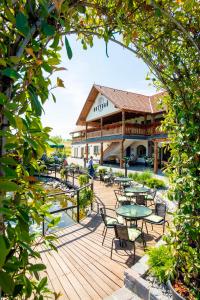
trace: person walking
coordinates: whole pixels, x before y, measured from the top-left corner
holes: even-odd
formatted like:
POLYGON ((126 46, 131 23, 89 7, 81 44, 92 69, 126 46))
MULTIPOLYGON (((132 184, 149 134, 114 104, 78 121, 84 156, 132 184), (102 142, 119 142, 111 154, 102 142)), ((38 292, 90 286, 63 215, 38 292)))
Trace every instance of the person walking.
POLYGON ((95 169, 94 171, 93 161, 93 157, 91 156, 89 161, 88 166, 89 175, 93 178, 94 177, 95 169))

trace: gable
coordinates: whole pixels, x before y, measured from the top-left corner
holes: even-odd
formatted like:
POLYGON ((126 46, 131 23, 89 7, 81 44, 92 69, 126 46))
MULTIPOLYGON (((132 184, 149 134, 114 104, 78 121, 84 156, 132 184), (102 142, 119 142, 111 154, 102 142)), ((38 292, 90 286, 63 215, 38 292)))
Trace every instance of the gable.
POLYGON ((106 97, 100 93, 99 93, 96 98, 92 106, 91 107, 89 112, 86 118, 86 121, 91 121, 107 115, 120 111, 119 109, 115 107, 113 103, 106 97))

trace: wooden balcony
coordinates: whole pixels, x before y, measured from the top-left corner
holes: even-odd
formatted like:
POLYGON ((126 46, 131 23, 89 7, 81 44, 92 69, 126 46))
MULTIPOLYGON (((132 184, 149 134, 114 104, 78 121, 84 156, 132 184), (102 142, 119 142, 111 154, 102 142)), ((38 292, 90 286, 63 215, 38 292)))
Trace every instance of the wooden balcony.
MULTIPOLYGON (((150 135, 161 134, 162 132, 159 127, 160 127, 160 123, 156 123, 148 125, 148 126, 136 124, 130 124, 130 123, 125 125, 125 135, 142 135, 146 136, 150 135)), ((102 131, 102 136, 105 137, 103 136, 121 135, 122 133, 122 125, 117 125, 119 126, 110 126, 110 129, 108 125, 106 129, 105 126, 102 131)), ((101 130, 97 130, 95 131, 89 132, 88 131, 87 136, 88 140, 90 138, 100 137, 101 135, 101 130)))
MULTIPOLYGON (((146 136, 160 134, 164 133, 160 130, 160 124, 159 122, 148 125, 135 124, 127 123, 125 125, 125 129, 124 134, 127 135, 133 135, 146 136)), ((104 126, 102 130, 102 137, 116 135, 122 135, 123 130, 122 129, 122 125, 120 124, 113 124, 105 126, 104 126)), ((87 134, 87 139, 101 137, 101 130, 99 129, 91 131, 91 128, 90 130, 87 134)), ((73 142, 80 142, 85 140, 85 136, 80 136, 82 137, 75 137, 73 138, 73 142)))
POLYGON ((72 141, 73 143, 77 142, 81 142, 85 140, 85 136, 80 136, 76 137, 72 137, 72 141))

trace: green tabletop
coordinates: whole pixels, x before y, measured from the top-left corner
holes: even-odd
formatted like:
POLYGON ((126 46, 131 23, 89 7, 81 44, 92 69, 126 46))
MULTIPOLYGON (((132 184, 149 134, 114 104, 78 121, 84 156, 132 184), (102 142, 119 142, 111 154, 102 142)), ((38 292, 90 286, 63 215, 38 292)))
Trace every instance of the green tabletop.
POLYGON ((152 210, 149 208, 145 206, 137 205, 123 205, 116 209, 117 216, 118 215, 119 215, 125 218, 132 219, 134 220, 141 219, 148 216, 152 214, 152 210))
POLYGON ((116 176, 115 181, 124 183, 126 182, 130 182, 133 180, 131 178, 125 177, 117 177, 116 176))
POLYGON ((125 193, 146 193, 151 189, 144 187, 130 187, 125 189, 125 193))

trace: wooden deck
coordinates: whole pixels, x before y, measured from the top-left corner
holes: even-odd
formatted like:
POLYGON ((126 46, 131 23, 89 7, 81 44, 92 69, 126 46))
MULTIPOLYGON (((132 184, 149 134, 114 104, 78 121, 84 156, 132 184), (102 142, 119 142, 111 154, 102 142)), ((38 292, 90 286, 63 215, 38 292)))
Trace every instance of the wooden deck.
MULTIPOLYGON (((104 246, 102 246, 102 237, 103 225, 100 216, 94 212, 91 216, 87 218, 79 224, 73 225, 57 232, 58 240, 56 244, 58 251, 48 251, 41 245, 41 258, 43 262, 47 267, 47 273, 49 280, 49 287, 57 293, 61 293, 60 299, 67 299, 74 300, 79 299, 83 300, 96 299, 102 299, 111 294, 116 290, 123 286, 124 271, 133 265, 133 257, 130 246, 126 250, 120 249, 119 245, 116 241, 116 251, 113 252, 113 259, 110 258, 111 241, 114 235, 113 229, 109 229, 105 241, 104 246)), ((117 187, 106 187, 103 183, 95 182, 94 187, 95 193, 99 202, 107 207, 114 208, 115 204, 115 198, 113 189, 117 187)), ((148 246, 155 244, 155 240, 159 238, 161 230, 160 226, 155 226, 153 232, 149 226, 150 234, 145 236, 148 246)), ((144 253, 142 242, 136 242, 136 262, 144 253)))

